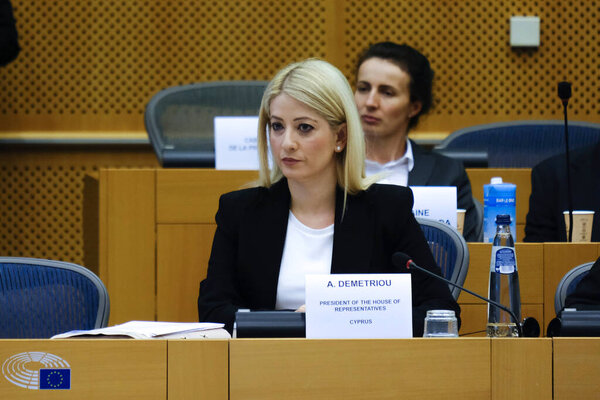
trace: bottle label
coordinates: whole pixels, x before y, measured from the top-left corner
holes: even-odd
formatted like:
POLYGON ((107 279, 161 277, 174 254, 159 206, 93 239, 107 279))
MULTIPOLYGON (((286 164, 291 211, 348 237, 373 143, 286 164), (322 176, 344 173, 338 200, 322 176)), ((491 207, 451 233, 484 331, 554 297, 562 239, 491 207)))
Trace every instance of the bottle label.
POLYGON ((517 271, 516 258, 514 248, 505 246, 493 246, 490 267, 490 271, 503 274, 511 274, 517 271))

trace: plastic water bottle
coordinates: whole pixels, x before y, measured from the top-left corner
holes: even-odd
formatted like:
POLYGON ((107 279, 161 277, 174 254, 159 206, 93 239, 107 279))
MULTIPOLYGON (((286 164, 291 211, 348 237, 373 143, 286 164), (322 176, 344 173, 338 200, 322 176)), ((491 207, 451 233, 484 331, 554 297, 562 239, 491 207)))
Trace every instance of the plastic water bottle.
POLYGON ((484 242, 490 243, 494 239, 496 232, 496 216, 502 214, 508 214, 511 218, 511 231, 514 235, 516 231, 516 185, 509 183, 503 183, 502 177, 492 177, 490 184, 484 185, 484 242))
MULTIPOLYGON (((516 316, 518 321, 521 321, 520 292, 516 256, 514 246, 514 241, 510 231, 510 216, 506 214, 496 216, 496 232, 493 243, 490 265, 490 273, 488 298, 500 303, 510 309, 516 316)), ((518 329, 516 324, 508 313, 488 303, 487 337, 509 337, 518 336, 518 329)))

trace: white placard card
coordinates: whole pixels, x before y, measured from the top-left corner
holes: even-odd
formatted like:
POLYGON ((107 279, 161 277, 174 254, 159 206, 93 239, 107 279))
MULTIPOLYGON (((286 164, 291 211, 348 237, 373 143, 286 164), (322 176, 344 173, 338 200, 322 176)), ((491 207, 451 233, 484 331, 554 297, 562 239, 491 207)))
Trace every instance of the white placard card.
POLYGON ((215 150, 215 168, 219 170, 258 170, 259 166, 258 161, 257 135, 258 123, 258 116, 220 116, 214 118, 215 150))
POLYGON ((332 274, 330 275, 306 275, 306 337, 315 339, 332 338, 412 338, 412 313, 411 274, 332 274))
POLYGON ((413 214, 417 217, 427 218, 437 220, 445 223, 455 228, 457 227, 457 190, 455 186, 411 186, 414 198, 413 214))

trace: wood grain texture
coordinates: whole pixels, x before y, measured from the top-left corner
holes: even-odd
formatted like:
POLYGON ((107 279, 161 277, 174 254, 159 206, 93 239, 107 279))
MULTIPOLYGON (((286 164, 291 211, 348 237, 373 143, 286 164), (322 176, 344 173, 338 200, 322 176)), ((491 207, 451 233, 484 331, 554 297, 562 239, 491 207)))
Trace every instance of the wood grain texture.
POLYGON ((200 281, 205 278, 216 224, 183 224, 179 225, 159 224, 157 228, 157 319, 163 321, 179 321, 198 322, 197 301, 200 281))
POLYGON ((548 338, 537 339, 533 338, 523 338, 519 339, 509 338, 495 338, 491 340, 492 368, 492 400, 535 399, 544 400, 552 398, 552 383, 553 379, 552 360, 552 339, 548 338))
POLYGON ((434 398, 455 399, 490 399, 490 346, 489 339, 467 339, 356 340, 231 340, 230 345, 230 400, 271 399, 419 399, 434 398))
POLYGON ((597 399, 600 393, 600 338, 553 338, 554 352, 554 400, 566 400, 597 399))
POLYGON ((229 340, 224 340, 206 339, 208 340, 168 340, 168 398, 180 400, 194 399, 213 400, 229 400, 229 340))
POLYGON ((221 194, 240 189, 258 177, 257 171, 224 171, 208 169, 182 170, 165 170, 159 169, 157 173, 157 223, 214 223, 214 219, 218 206, 218 201, 221 194))
POLYGON ((156 269, 155 254, 155 170, 112 170, 101 170, 100 184, 107 185, 100 188, 101 196, 107 195, 105 213, 101 220, 106 226, 100 231, 104 236, 100 242, 107 247, 101 249, 105 254, 102 258, 107 265, 100 265, 101 278, 107 287, 111 303, 111 310, 109 324, 115 324, 133 320, 154 320, 156 315, 155 302, 156 269))
MULTIPOLYGON (((26 352, 39 352, 48 353, 60 357, 69 364, 71 371, 71 390, 30 390, 16 386, 3 377, 0 381, 0 393, 2 398, 15 400, 26 399, 112 399, 151 399, 163 400, 167 398, 167 342, 155 340, 85 339, 68 339, 64 340, 0 340, 0 362, 4 363, 6 359, 16 354, 26 352)), ((26 367, 35 371, 44 366, 39 363, 29 363, 26 367)))

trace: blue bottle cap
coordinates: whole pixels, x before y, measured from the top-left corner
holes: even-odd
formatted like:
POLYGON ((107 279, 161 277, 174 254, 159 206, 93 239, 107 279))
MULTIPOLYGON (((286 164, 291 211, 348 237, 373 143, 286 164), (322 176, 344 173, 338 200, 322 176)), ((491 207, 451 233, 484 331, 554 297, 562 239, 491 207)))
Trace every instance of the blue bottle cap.
POLYGON ((496 216, 496 224, 499 225, 508 225, 511 223, 511 219, 510 215, 506 214, 501 214, 496 216))

